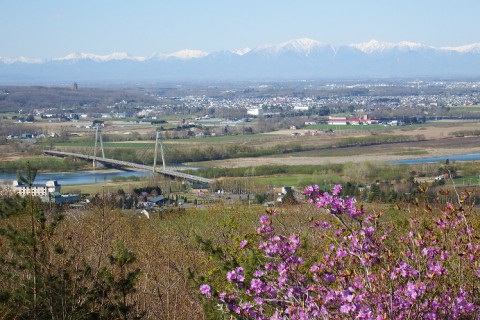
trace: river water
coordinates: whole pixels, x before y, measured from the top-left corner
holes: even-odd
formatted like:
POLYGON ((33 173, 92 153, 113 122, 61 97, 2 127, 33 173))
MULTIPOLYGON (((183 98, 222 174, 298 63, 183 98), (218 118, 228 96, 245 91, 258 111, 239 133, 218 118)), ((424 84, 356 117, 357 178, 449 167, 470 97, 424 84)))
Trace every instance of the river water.
MULTIPOLYGON (((129 171, 115 170, 86 171, 51 173, 38 173, 34 183, 44 183, 49 180, 57 180, 60 185, 90 184, 107 181, 117 177, 144 177, 153 174, 149 171, 129 171)), ((471 154, 446 156, 425 158, 420 158, 399 160, 391 163, 394 164, 408 164, 429 163, 444 162, 448 159, 450 161, 476 161, 480 160, 480 153, 473 153, 471 154)), ((0 184, 11 184, 13 180, 17 179, 17 173, 0 173, 0 184)))
POLYGON ((480 160, 480 153, 474 153, 470 154, 460 155, 445 156, 437 157, 423 158, 409 159, 399 160, 391 163, 396 164, 410 164, 427 163, 431 163, 444 162, 448 159, 450 161, 476 161, 480 160))
MULTIPOLYGON (((148 171, 132 171, 110 170, 101 170, 96 172, 94 171, 62 172, 58 173, 38 173, 34 182, 42 184, 49 180, 57 180, 60 185, 66 185, 85 184, 102 182, 108 180, 110 180, 116 177, 129 177, 133 176, 137 177, 150 176, 152 173, 148 171)), ((13 180, 17 179, 17 173, 0 173, 0 184, 11 184, 13 180)))

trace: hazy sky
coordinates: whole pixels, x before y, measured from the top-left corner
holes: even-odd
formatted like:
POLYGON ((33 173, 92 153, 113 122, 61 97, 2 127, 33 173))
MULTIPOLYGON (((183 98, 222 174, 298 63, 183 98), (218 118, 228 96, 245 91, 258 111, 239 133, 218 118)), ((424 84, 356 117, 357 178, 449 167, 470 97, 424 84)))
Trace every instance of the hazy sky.
POLYGON ((455 46, 480 42, 480 0, 272 0, 66 0, 4 0, 0 7, 0 56, 38 58, 61 57, 73 52, 85 52, 99 54, 106 54, 114 52, 125 52, 135 55, 146 56, 156 53, 169 53, 182 49, 195 49, 211 52, 221 50, 231 50, 268 44, 275 44, 293 39, 305 37, 332 44, 346 44, 364 42, 372 39, 394 42, 406 40, 433 46, 455 46))

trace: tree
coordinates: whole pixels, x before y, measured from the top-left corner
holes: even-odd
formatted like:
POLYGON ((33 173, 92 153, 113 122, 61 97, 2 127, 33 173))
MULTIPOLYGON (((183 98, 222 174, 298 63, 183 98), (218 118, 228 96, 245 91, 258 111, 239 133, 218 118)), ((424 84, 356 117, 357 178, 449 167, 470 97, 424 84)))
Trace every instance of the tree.
POLYGON ((289 188, 286 193, 284 197, 283 198, 282 203, 290 205, 297 204, 298 202, 295 197, 292 189, 290 188, 289 188))
MULTIPOLYGON (((27 203, 29 207, 30 211, 31 223, 31 245, 32 267, 32 273, 33 305, 33 318, 37 320, 37 276, 38 272, 37 251, 37 243, 35 219, 35 211, 33 202, 32 191, 32 186, 36 178, 37 170, 32 168, 29 161, 27 161, 26 166, 26 171, 24 176, 18 171, 17 176, 18 180, 28 185, 29 189, 29 200, 27 203)), ((44 215, 40 210, 38 219, 41 224, 39 225, 44 227, 44 215)))
POLYGON ((105 297, 105 303, 100 305, 102 307, 94 314, 101 319, 138 319, 142 318, 142 313, 136 313, 134 309, 136 303, 130 301, 131 294, 136 291, 136 285, 141 270, 137 268, 132 270, 131 266, 136 261, 136 257, 134 253, 125 247, 124 242, 118 242, 113 253, 109 255, 110 268, 103 268, 100 273, 100 280, 97 289, 97 297, 105 297))

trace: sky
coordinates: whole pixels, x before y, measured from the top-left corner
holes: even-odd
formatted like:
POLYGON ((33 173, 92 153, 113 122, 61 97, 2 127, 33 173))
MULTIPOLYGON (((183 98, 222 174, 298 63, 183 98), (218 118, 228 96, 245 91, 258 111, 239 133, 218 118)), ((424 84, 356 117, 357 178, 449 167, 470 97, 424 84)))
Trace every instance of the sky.
POLYGON ((325 43, 337 45, 366 42, 372 39, 391 42, 412 41, 435 47, 464 45, 480 42, 480 1, 476 0, 248 0, 18 0, 2 0, 0 7, 0 56, 7 57, 47 58, 60 57, 73 53, 109 54, 115 52, 123 52, 138 56, 149 56, 155 53, 170 53, 184 49, 194 49, 209 52, 240 49, 279 43, 299 38, 310 38, 325 43))

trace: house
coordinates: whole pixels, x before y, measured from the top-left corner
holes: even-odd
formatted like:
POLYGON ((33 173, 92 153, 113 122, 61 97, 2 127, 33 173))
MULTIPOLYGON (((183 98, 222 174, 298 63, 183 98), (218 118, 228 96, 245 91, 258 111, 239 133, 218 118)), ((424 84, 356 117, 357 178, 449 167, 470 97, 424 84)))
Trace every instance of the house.
POLYGON ((288 186, 284 186, 286 187, 274 188, 273 190, 276 197, 276 202, 283 202, 283 199, 288 192, 292 190, 292 187, 288 186))
POLYGON ((40 197, 48 197, 50 193, 60 192, 61 187, 56 180, 52 180, 48 181, 44 184, 34 184, 30 186, 20 181, 15 180, 17 181, 13 181, 12 185, 16 193, 22 196, 30 195, 40 197))
POLYGON ((192 192, 198 195, 205 195, 209 193, 208 184, 203 183, 193 183, 192 186, 192 192))
POLYGON ((148 200, 148 203, 152 203, 150 204, 160 206, 164 205, 167 199, 162 195, 159 195, 159 196, 152 198, 148 200))
POLYGON ((92 127, 105 127, 105 124, 103 120, 93 120, 92 125, 92 127))
POLYGON ((449 178, 451 176, 447 173, 446 173, 435 177, 434 180, 436 181, 445 180, 449 178))

